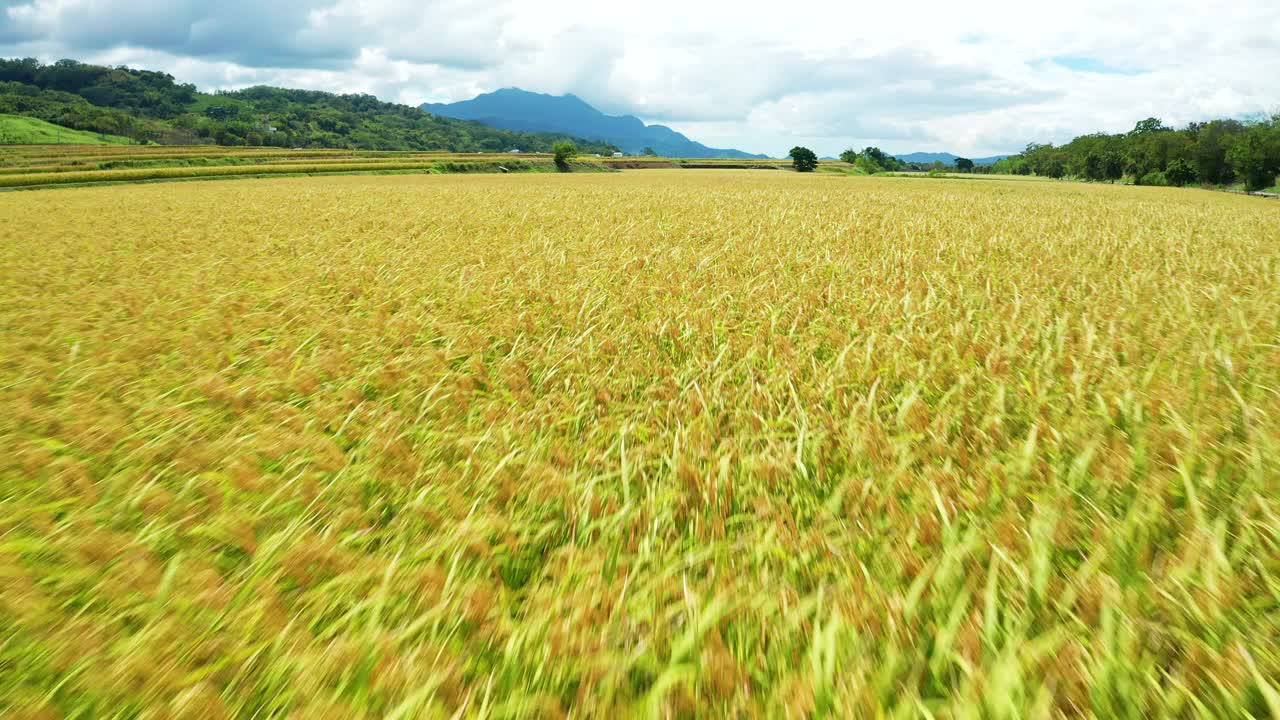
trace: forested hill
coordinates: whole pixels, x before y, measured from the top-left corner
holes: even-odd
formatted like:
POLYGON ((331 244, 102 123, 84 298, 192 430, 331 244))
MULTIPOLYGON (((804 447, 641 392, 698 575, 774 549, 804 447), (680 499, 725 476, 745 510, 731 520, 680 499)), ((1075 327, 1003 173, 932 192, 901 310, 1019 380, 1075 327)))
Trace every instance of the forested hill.
MULTIPOLYGON (((258 87, 232 92, 200 93, 194 85, 177 82, 170 74, 122 67, 112 68, 65 60, 46 65, 32 59, 0 60, 0 114, 22 115, 80 130, 168 144, 216 143, 223 145, 348 148, 376 150, 445 150, 457 152, 549 151, 565 134, 521 132, 491 128, 479 123, 435 116, 413 107, 383 102, 369 95, 258 87)), ((612 153, 616 148, 611 144, 572 138, 583 152, 612 153)))

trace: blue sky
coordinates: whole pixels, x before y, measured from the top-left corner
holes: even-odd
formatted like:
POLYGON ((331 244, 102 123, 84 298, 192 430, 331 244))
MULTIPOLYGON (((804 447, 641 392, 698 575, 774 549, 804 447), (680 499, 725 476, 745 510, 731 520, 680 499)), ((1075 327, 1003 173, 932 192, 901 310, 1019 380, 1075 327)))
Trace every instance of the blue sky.
POLYGON ((1061 56, 1052 58, 1049 61, 1074 72, 1117 75, 1142 75, 1146 70, 1135 68, 1122 68, 1109 65, 1101 59, 1089 57, 1081 57, 1061 56))
POLYGON ((606 111, 666 124, 710 145, 778 154, 799 143, 831 155, 846 147, 877 145, 891 152, 944 151, 976 157, 1015 151, 1031 141, 1062 142, 1085 132, 1128 130, 1138 119, 1155 115, 1170 123, 1280 110, 1280 4, 1272 0, 1240 0, 1223 7, 1197 0, 1080 0, 1054 6, 1018 1, 879 3, 793 0, 784 7, 733 0, 647 0, 640 13, 635 6, 591 0, 278 0, 267 2, 187 0, 0 0, 0 56, 64 57, 164 70, 208 90, 257 84, 369 93, 397 102, 455 101, 508 85, 557 94, 571 92, 606 111))

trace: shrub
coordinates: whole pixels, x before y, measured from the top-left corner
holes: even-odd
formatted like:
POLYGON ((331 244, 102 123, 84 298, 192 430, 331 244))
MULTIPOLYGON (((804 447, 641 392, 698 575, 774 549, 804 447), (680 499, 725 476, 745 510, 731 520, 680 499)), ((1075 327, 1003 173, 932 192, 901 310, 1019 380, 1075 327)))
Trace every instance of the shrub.
POLYGON ((577 154, 576 146, 572 142, 566 141, 556 142, 553 148, 555 165, 560 172, 568 172, 570 169, 570 162, 577 154))
POLYGON ((1178 159, 1170 163, 1166 169, 1164 174, 1169 184, 1175 186, 1179 187, 1193 183, 1196 179, 1196 170, 1188 160, 1178 159))
POLYGON ((1169 181, 1164 172, 1157 171, 1144 174, 1138 184, 1152 186, 1165 186, 1169 185, 1169 181))
POLYGON ((872 158, 865 154, 859 155, 855 163, 855 168, 868 174, 871 175, 884 171, 884 168, 877 164, 872 158))

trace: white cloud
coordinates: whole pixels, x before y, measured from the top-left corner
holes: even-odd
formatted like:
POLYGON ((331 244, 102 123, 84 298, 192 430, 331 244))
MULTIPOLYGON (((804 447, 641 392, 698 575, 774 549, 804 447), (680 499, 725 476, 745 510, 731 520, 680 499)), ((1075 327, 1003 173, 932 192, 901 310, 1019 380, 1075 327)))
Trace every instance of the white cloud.
POLYGON ((161 69, 210 89, 262 84, 362 92, 405 103, 458 100, 507 85, 551 93, 572 92, 605 110, 665 123, 709 145, 779 153, 800 142, 830 155, 847 146, 878 144, 891 151, 944 150, 977 156, 1018 149, 1031 140, 1063 141, 1083 132, 1126 129, 1143 116, 1157 115, 1172 123, 1273 109, 1280 101, 1280 6, 1272 0, 1247 0, 1221 7, 1194 0, 1081 0, 1053 7, 1013 0, 959 4, 937 0, 869 5, 798 0, 781 7, 721 1, 652 0, 640 9, 592 0, 515 1, 303 0, 207 3, 200 0, 0 0, 0 54, 67 57, 161 69), (1074 67, 1124 70, 1127 74, 1071 70, 1053 58, 1075 58, 1074 67))

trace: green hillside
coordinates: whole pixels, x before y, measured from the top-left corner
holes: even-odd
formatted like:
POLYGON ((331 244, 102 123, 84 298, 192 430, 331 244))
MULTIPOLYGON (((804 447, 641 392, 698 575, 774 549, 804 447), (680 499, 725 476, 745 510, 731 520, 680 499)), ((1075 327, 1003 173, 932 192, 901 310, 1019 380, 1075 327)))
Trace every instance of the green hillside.
POLYGON ((129 138, 70 129, 35 118, 4 114, 0 114, 0 144, 83 144, 106 145, 134 144, 129 138))
POLYGON ((199 93, 194 85, 179 83, 168 73, 92 65, 65 59, 47 66, 36 59, 0 59, 0 113, 30 117, 90 132, 100 132, 168 145, 215 144, 229 146, 261 146, 403 151, 502 152, 515 149, 525 152, 550 152, 557 141, 572 139, 580 152, 608 155, 618 148, 606 142, 594 142, 557 133, 536 133, 494 129, 480 123, 434 116, 417 108, 380 101, 373 96, 261 87, 211 94, 199 93))

